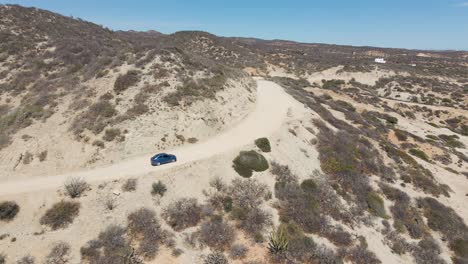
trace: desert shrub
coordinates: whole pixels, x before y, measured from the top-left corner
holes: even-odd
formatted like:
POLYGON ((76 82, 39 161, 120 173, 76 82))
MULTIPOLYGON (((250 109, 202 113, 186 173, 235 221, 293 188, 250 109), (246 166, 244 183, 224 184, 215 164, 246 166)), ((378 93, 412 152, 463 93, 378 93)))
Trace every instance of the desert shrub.
POLYGON ((80 178, 71 178, 66 181, 64 185, 66 193, 66 194, 72 198, 76 198, 81 196, 88 188, 89 186, 87 182, 80 178))
POLYGON ((187 142, 191 144, 194 144, 198 142, 198 139, 193 137, 191 137, 187 139, 187 142))
POLYGON ((56 230, 60 228, 64 228, 73 222, 74 218, 79 214, 80 203, 76 202, 66 201, 62 201, 55 204, 49 209, 45 213, 41 218, 39 222, 43 225, 46 225, 52 228, 52 230, 56 230))
POLYGON ((443 140, 446 145, 447 146, 453 148, 463 148, 464 146, 464 145, 461 141, 457 140, 460 138, 456 135, 449 135, 441 134, 443 135, 439 135, 438 137, 443 140))
POLYGON ((358 246, 350 249, 345 249, 343 248, 339 249, 339 254, 344 257, 344 259, 353 262, 351 263, 362 264, 378 264, 382 262, 376 257, 374 253, 361 246, 358 246))
POLYGON ((23 164, 25 164, 25 165, 29 164, 33 161, 34 157, 31 153, 27 151, 24 155, 23 158, 23 164))
POLYGON ((255 145, 263 152, 271 152, 271 146, 269 141, 268 138, 260 138, 256 140, 255 141, 255 145))
POLYGON ((252 209, 242 211, 242 208, 234 208, 231 213, 236 219, 240 220, 239 227, 244 230, 252 234, 259 232, 261 233, 264 229, 272 224, 272 215, 266 211, 262 209, 258 208, 250 208, 252 209))
POLYGON ((158 183, 153 183, 152 186, 151 194, 154 195, 160 195, 162 197, 165 193, 167 190, 167 188, 165 184, 160 181, 156 182, 158 183))
POLYGON ((40 152, 38 156, 40 162, 42 162, 46 160, 47 159, 48 151, 46 150, 41 152, 40 152))
POLYGON ((229 263, 227 258, 225 257, 223 253, 219 252, 213 252, 206 256, 203 263, 206 264, 227 264, 229 263))
POLYGON ((269 167, 268 163, 266 159, 263 155, 256 152, 257 151, 251 150, 253 151, 241 151, 239 155, 233 160, 233 168, 243 177, 248 178, 252 176, 253 171, 257 172, 266 171, 269 167))
POLYGON ((201 215, 202 209, 195 198, 182 198, 177 201, 170 203, 167 207, 163 209, 162 216, 167 223, 176 231, 180 231, 189 227, 196 226, 201 219, 201 215))
POLYGON ((0 253, 0 264, 5 264, 6 262, 6 258, 7 258, 4 254, 0 253))
POLYGON ((35 258, 29 255, 25 256, 16 262, 16 264, 34 264, 35 262, 35 258))
POLYGON ((105 146, 104 142, 100 140, 97 140, 93 141, 92 145, 100 148, 104 148, 105 146))
POLYGON ((418 149, 414 149, 414 148, 409 150, 409 153, 417 157, 426 161, 429 161, 429 158, 426 153, 418 149))
POLYGON ((398 119, 395 117, 388 115, 384 115, 385 120, 390 124, 394 125, 398 123, 398 119))
POLYGON ((273 161, 271 164, 271 173, 276 176, 276 181, 278 182, 285 183, 296 182, 298 179, 298 177, 292 173, 288 166, 281 165, 276 162, 273 161))
POLYGON ((395 135, 399 141, 406 141, 408 137, 407 132, 404 131, 399 129, 394 129, 395 135))
POLYGON ((392 250, 394 252, 399 255, 402 255, 406 253, 411 250, 411 244, 407 243, 405 239, 398 234, 398 233, 394 231, 391 231, 386 234, 385 235, 384 243, 388 245, 392 250))
POLYGON ((120 137, 121 133, 120 129, 106 129, 103 138, 104 140, 109 142, 113 141, 117 138, 120 137))
POLYGON ((140 262, 134 262, 130 257, 132 254, 132 249, 129 243, 125 237, 125 228, 115 225, 111 225, 98 235, 98 238, 93 240, 88 241, 86 245, 80 248, 80 252, 83 263, 96 264, 107 264, 142 263, 140 262))
POLYGON ((316 190, 317 189, 317 185, 313 179, 307 179, 303 181, 300 186, 301 186, 302 190, 306 193, 314 193, 316 190))
POLYGON ((118 76, 114 84, 114 91, 118 93, 123 91, 134 85, 139 82, 140 78, 139 74, 141 73, 139 72, 134 70, 130 70, 126 74, 118 76))
POLYGON ((367 196, 367 204, 370 212, 375 215, 380 217, 385 218, 387 217, 386 212, 384 205, 383 199, 375 192, 371 191, 373 192, 369 192, 367 196))
POLYGON ((419 264, 433 263, 436 264, 446 264, 446 262, 439 256, 441 252, 441 250, 439 246, 433 238, 429 237, 423 239, 418 242, 416 246, 413 247, 412 254, 416 263, 419 264))
POLYGON ((126 192, 131 192, 136 190, 137 184, 137 179, 127 179, 123 185, 122 186, 122 190, 126 192))
POLYGON ((230 250, 230 254, 229 254, 231 258, 236 259, 241 259, 245 257, 248 251, 248 248, 245 246, 241 244, 235 244, 231 246, 230 250))
POLYGON ((442 204, 435 199, 430 197, 418 199, 418 205, 423 208, 423 213, 427 220, 427 224, 432 230, 441 232, 446 237, 452 240, 459 238, 461 236, 468 236, 468 228, 465 224, 463 220, 453 209, 442 204))
POLYGON ((231 184, 228 191, 229 195, 232 199, 232 203, 234 207, 244 208, 249 209, 258 207, 262 202, 268 191, 268 187, 254 179, 234 179, 231 184))
POLYGON ((114 197, 110 196, 109 196, 105 198, 104 201, 105 208, 110 211, 114 210, 117 206, 116 199, 114 197))
POLYGON ((5 201, 0 203, 0 220, 3 221, 10 221, 14 219, 18 213, 20 209, 19 205, 15 202, 11 201, 5 201))
POLYGON ((268 248, 271 253, 276 254, 280 254, 284 252, 288 249, 289 242, 288 239, 284 233, 284 231, 280 229, 271 233, 269 237, 268 248))
POLYGON ((200 241, 201 243, 210 247, 214 249, 223 250, 229 247, 233 243, 235 236, 235 232, 234 228, 227 223, 225 223, 221 217, 214 217, 208 221, 204 222, 201 226, 199 233, 200 237, 200 241))
POLYGON ((138 253, 147 259, 151 259, 155 257, 158 251, 159 246, 162 242, 166 241, 169 235, 167 232, 161 229, 159 222, 154 211, 146 208, 142 208, 128 215, 128 232, 129 236, 133 241, 137 241, 138 245, 138 253))
POLYGON ((58 242, 56 243, 55 243, 50 252, 46 257, 45 263, 48 264, 64 264, 69 262, 70 258, 70 252, 71 250, 70 245, 64 242, 58 242))
POLYGON ((468 259, 468 239, 456 239, 449 244, 450 248, 458 257, 468 259))
POLYGON ((331 80, 322 80, 322 88, 325 89, 338 89, 342 87, 345 83, 345 81, 341 80, 333 79, 331 80))
POLYGON ((405 204, 410 202, 410 197, 404 192, 398 189, 394 188, 387 184, 383 183, 379 184, 379 186, 382 191, 387 198, 392 201, 397 202, 405 203, 405 204))
POLYGON ((327 230, 323 231, 323 235, 334 244, 337 246, 341 247, 345 246, 349 246, 352 244, 353 240, 350 234, 344 230, 341 226, 337 226, 339 227, 334 227, 330 228, 327 230))

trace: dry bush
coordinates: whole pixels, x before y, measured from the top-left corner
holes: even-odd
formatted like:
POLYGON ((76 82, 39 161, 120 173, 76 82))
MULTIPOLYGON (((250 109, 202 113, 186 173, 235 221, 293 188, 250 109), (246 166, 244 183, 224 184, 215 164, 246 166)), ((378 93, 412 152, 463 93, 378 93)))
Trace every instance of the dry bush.
POLYGON ((230 252, 230 257, 234 259, 241 259, 245 257, 248 251, 248 248, 245 246, 241 244, 236 244, 232 245, 229 252, 230 252))
POLYGON ((114 91, 118 93, 123 91, 134 85, 140 81, 140 73, 139 71, 131 70, 126 73, 126 74, 118 76, 114 84, 114 91))
POLYGON ((106 209, 110 211, 114 210, 117 206, 116 200, 113 196, 109 196, 105 198, 104 203, 106 209))
POLYGON ((153 259, 156 255, 158 251, 160 244, 166 241, 169 237, 169 233, 161 229, 159 222, 154 211, 146 208, 142 208, 128 215, 128 233, 130 238, 139 245, 138 249, 138 253, 142 256, 147 259, 153 259))
POLYGON ((71 197, 72 198, 77 198, 81 196, 89 187, 89 185, 87 182, 80 178, 70 178, 65 182, 64 187, 67 195, 71 197))
POLYGON ((24 155, 23 158, 23 164, 25 164, 25 165, 29 164, 33 161, 34 157, 31 153, 27 151, 24 155))
POLYGON ((441 250, 439 246, 433 238, 429 237, 421 240, 413 248, 412 254, 416 263, 419 264, 433 263, 434 264, 446 264, 446 263, 439 255, 441 254, 441 250))
POLYGON ((196 226, 201 219, 202 208, 198 203, 197 199, 193 198, 183 198, 171 203, 165 208, 163 210, 162 216, 167 223, 176 231, 180 231, 189 227, 196 226))
POLYGON ((358 247, 350 248, 351 249, 341 248, 339 250, 339 255, 341 255, 344 259, 356 264, 377 264, 382 263, 376 256, 374 253, 361 246, 356 246, 358 247))
POLYGON ((120 129, 106 129, 103 138, 104 140, 109 142, 114 141, 118 137, 120 141, 121 136, 121 132, 120 129))
POLYGON ((223 253, 219 252, 215 252, 208 254, 205 258, 203 264, 228 264, 229 262, 227 258, 225 257, 223 253))
POLYGON ((11 201, 5 201, 0 203, 0 220, 3 221, 10 221, 14 219, 18 213, 20 209, 19 205, 15 202, 11 201))
POLYGON ((80 202, 62 201, 55 204, 49 209, 45 213, 40 219, 40 224, 49 226, 53 230, 55 230, 66 227, 73 222, 74 218, 78 216, 80 208, 80 202))
POLYGON ((259 206, 268 192, 268 186, 253 179, 234 179, 231 184, 228 191, 230 197, 231 197, 233 202, 233 206, 246 209, 255 208, 259 206))
POLYGON ((412 250, 412 246, 401 236, 396 232, 395 231, 391 231, 386 234, 385 235, 384 243, 388 245, 392 250, 394 252, 400 255, 406 254, 406 253, 411 251, 412 250))
POLYGON ((199 239, 201 243, 208 246, 213 249, 223 250, 231 246, 235 238, 235 232, 234 228, 227 223, 223 221, 222 217, 213 216, 210 220, 203 223, 200 228, 199 235, 199 239))
POLYGON ((25 256, 16 262, 16 264, 34 264, 35 262, 35 258, 29 255, 25 256))
POLYGON ((132 261, 132 249, 125 237, 125 228, 115 225, 111 225, 104 231, 100 233, 97 239, 88 241, 87 244, 80 249, 81 256, 83 263, 96 264, 111 264, 142 263, 132 261))
POLYGON ((160 195, 161 197, 164 196, 164 195, 167 190, 167 188, 165 184, 160 181, 156 182, 158 183, 153 183, 152 185, 151 194, 154 195, 160 195))
POLYGON ((136 190, 137 184, 137 179, 127 179, 123 185, 122 186, 122 190, 126 192, 132 192, 136 190))
POLYGON ((341 226, 336 226, 338 227, 331 227, 326 230, 323 232, 323 236, 327 238, 329 240, 334 244, 339 247, 349 246, 353 244, 353 240, 350 234, 344 230, 341 226))
POLYGON ((46 150, 41 152, 38 154, 39 161, 42 162, 46 160, 47 159, 48 151, 46 150))
POLYGON ((45 264, 64 264, 69 262, 70 258, 70 253, 71 249, 70 245, 64 242, 57 242, 52 248, 50 252, 47 256, 45 262, 45 264))
POLYGON ((5 264, 6 262, 7 257, 2 253, 0 253, 0 264, 5 264))

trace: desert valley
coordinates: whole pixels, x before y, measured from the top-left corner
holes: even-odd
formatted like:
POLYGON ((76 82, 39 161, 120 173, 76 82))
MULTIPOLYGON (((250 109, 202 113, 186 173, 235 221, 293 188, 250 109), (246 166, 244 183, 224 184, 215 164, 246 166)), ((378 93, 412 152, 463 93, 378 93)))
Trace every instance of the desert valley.
POLYGON ((188 31, 166 34, 157 32, 115 31, 77 18, 67 17, 44 10, 13 5, 0 5, 0 263, 88 263, 92 264, 169 263, 238 264, 283 263, 441 263, 468 264, 468 51, 431 51, 344 46, 216 36, 206 32, 188 31), (177 163, 151 167, 150 158, 161 151, 177 155, 177 163), (385 63, 376 62, 375 58, 385 58, 385 63))

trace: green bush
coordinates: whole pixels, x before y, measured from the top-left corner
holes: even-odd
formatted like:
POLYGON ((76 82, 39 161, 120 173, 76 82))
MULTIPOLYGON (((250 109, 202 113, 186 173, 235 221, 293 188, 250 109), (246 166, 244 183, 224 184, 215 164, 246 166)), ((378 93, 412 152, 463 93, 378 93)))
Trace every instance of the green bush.
POLYGON ((259 172, 267 170, 270 167, 266 159, 263 155, 256 152, 257 151, 251 150, 253 151, 241 151, 239 155, 233 160, 233 167, 236 172, 243 177, 248 178, 252 176, 253 171, 259 172))
POLYGON ((255 145, 263 152, 271 152, 271 146, 269 141, 268 138, 260 138, 256 140, 255 141, 255 145))
POLYGON ((450 249, 453 250, 456 255, 462 258, 468 258, 468 240, 466 239, 456 239, 456 240, 450 243, 450 249))
POLYGON ((372 191, 368 193, 367 198, 367 204, 370 212, 375 215, 380 217, 385 218, 387 217, 383 199, 382 199, 376 192, 372 191))
POLYGON ((409 150, 410 155, 411 153, 414 157, 415 156, 426 161, 429 161, 429 158, 426 153, 418 149, 413 149, 415 148, 409 150))
POLYGON ((460 138, 456 135, 449 135, 441 134, 443 135, 439 135, 439 138, 443 140, 445 142, 446 146, 454 148, 463 148, 464 146, 464 144, 458 140, 460 138))
POLYGON ((152 189, 151 194, 153 195, 157 195, 157 194, 161 196, 162 197, 165 193, 167 190, 167 188, 165 184, 160 181, 156 182, 158 183, 153 183, 152 185, 152 189))
POLYGON ((79 214, 80 207, 80 203, 76 202, 62 201, 55 204, 49 209, 47 210, 45 214, 41 217, 40 222, 42 225, 46 225, 52 228, 52 230, 56 230, 60 228, 64 228, 73 222, 74 218, 79 214))
POLYGON ((1 203, 0 204, 0 220, 3 221, 10 221, 14 219, 18 212, 19 212, 20 208, 15 202, 11 201, 6 201, 1 203))
POLYGON ((316 191, 317 187, 317 185, 313 179, 307 179, 303 181, 300 186, 304 192, 304 193, 309 194, 314 193, 316 191))

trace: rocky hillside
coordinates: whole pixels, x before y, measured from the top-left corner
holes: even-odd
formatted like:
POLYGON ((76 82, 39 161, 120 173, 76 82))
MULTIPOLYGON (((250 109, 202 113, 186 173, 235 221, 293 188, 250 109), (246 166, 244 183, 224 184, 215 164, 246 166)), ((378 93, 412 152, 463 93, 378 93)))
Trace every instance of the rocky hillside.
POLYGON ((188 49, 163 41, 159 33, 114 32, 94 24, 36 9, 1 5, 0 11, 0 153, 2 170, 29 173, 43 173, 36 167, 43 168, 43 172, 52 173, 114 160, 142 153, 156 152, 165 148, 205 139, 245 116, 253 105, 255 88, 249 76, 238 70, 193 53, 188 49))

